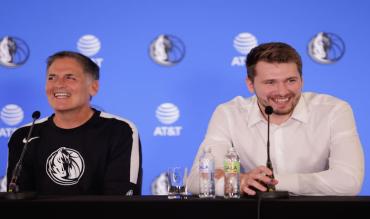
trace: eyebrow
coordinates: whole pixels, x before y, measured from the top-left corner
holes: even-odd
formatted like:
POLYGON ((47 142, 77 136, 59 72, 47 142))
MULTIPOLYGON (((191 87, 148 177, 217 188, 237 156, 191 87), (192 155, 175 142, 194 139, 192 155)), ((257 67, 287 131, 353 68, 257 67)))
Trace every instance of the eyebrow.
MULTIPOLYGON (((290 80, 293 79, 299 79, 299 77, 297 76, 292 76, 287 78, 281 79, 284 81, 290 80)), ((279 81, 279 79, 273 78, 269 79, 262 80, 262 82, 273 81, 279 81)))
MULTIPOLYGON (((67 73, 63 75, 65 76, 69 76, 74 75, 72 76, 77 76, 77 74, 72 72, 71 73, 67 73)), ((50 72, 52 73, 47 73, 47 75, 58 75, 56 73, 50 72)))
POLYGON ((299 77, 297 76, 291 76, 293 77, 289 77, 285 80, 295 79, 299 79, 299 77))

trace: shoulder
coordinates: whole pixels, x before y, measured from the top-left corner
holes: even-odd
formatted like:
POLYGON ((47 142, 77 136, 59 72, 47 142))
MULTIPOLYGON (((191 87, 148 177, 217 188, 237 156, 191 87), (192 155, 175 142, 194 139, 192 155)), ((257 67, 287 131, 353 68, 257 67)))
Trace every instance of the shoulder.
POLYGON ((249 97, 248 97, 237 96, 232 99, 228 101, 217 106, 216 110, 237 111, 243 111, 250 108, 254 104, 255 100, 255 96, 249 97))
POLYGON ((352 111, 352 109, 349 103, 337 97, 330 95, 326 94, 314 93, 310 92, 306 92, 301 94, 308 108, 311 112, 316 112, 314 111, 320 112, 320 114, 330 113, 330 112, 334 113, 340 111, 352 111))
POLYGON ((222 123, 228 121, 238 121, 242 118, 247 118, 249 113, 254 111, 254 107, 255 107, 257 101, 255 96, 249 97, 248 98, 240 96, 237 96, 227 102, 221 104, 217 106, 212 115, 211 119, 212 123, 222 123))
MULTIPOLYGON (((32 123, 30 123, 23 125, 23 126, 16 129, 13 133, 9 140, 9 146, 14 144, 18 144, 23 145, 25 142, 32 123)), ((32 132, 32 136, 37 135, 37 134, 41 128, 45 125, 48 118, 46 118, 48 117, 37 120, 36 121, 32 132)))
POLYGON ((309 105, 315 106, 332 107, 347 105, 349 106, 349 104, 345 101, 337 97, 331 95, 325 94, 316 93, 310 92, 304 92, 306 93, 302 93, 302 97, 304 98, 306 103, 309 105))
POLYGON ((107 121, 105 122, 109 123, 116 128, 119 127, 127 129, 130 129, 133 133, 137 133, 138 131, 136 125, 131 121, 125 118, 112 114, 105 112, 100 112, 99 118, 102 120, 107 121))
MULTIPOLYGON (((31 127, 32 123, 28 123, 16 129, 13 133, 10 140, 14 139, 15 138, 22 138, 26 137, 27 134, 31 127)), ((37 119, 34 125, 34 132, 35 132, 46 124, 46 122, 48 119, 48 117, 43 118, 38 120, 37 119)))

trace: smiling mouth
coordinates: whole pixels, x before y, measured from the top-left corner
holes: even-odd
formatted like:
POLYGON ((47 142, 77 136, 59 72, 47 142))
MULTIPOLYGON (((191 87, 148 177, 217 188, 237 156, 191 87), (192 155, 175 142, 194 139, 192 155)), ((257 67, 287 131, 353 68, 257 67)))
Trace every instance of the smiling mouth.
POLYGON ((71 96, 71 94, 67 92, 54 92, 54 97, 58 99, 62 99, 67 98, 71 96))
POLYGON ((271 98, 271 99, 274 103, 279 105, 288 103, 289 102, 291 98, 289 97, 278 97, 276 98, 271 98))

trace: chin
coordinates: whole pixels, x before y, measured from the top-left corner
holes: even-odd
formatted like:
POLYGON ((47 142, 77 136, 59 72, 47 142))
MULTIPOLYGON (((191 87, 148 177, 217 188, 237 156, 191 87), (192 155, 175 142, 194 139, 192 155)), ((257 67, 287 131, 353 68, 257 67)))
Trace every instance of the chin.
POLYGON ((288 115, 292 113, 291 109, 290 111, 274 111, 274 114, 277 115, 288 115))
POLYGON ((286 109, 282 108, 280 109, 279 107, 275 107, 277 108, 274 108, 274 113, 278 115, 286 115, 291 114, 294 108, 295 107, 290 107, 286 109))
POLYGON ((53 106, 51 107, 55 110, 53 111, 60 111, 58 112, 67 111, 71 109, 71 107, 63 106, 62 106, 53 106))

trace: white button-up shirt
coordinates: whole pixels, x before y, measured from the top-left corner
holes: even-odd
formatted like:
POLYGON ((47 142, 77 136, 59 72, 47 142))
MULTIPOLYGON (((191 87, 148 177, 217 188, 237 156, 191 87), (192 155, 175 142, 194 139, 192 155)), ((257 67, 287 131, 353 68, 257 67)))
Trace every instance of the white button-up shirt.
MULTIPOLYGON (((280 182, 276 185, 277 190, 285 190, 297 195, 355 195, 361 191, 364 174, 364 158, 362 148, 356 128, 353 113, 349 104, 332 96, 307 92, 302 94, 300 99, 291 116, 287 121, 280 125, 270 124, 270 152, 275 178, 280 182)), ((266 165, 267 155, 267 123, 259 109, 256 96, 246 98, 238 96, 226 103, 219 105, 211 118, 206 136, 197 153, 188 181, 188 190, 193 193, 199 193, 199 177, 198 168, 199 158, 205 148, 211 147, 216 163, 216 168, 223 169, 223 159, 229 147, 233 144, 240 157, 242 171, 247 172, 261 165, 266 165)), ((216 190, 220 191, 219 181, 216 181, 216 190)), ((217 195, 222 195, 222 190, 217 195)))

